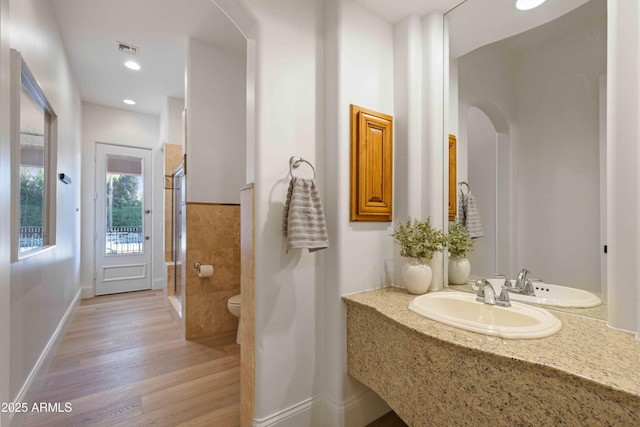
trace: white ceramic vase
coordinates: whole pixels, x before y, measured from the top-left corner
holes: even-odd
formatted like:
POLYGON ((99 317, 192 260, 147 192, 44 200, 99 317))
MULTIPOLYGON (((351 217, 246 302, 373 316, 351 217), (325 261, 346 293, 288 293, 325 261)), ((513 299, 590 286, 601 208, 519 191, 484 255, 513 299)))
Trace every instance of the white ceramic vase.
POLYGON ((416 258, 405 258, 405 262, 403 266, 401 275, 404 284, 409 293, 414 294, 423 294, 427 292, 431 284, 432 276, 432 271, 430 266, 416 258))
POLYGON ((450 256, 448 263, 448 280, 450 284, 459 285, 465 284, 468 280, 470 275, 470 262, 463 256, 450 256))

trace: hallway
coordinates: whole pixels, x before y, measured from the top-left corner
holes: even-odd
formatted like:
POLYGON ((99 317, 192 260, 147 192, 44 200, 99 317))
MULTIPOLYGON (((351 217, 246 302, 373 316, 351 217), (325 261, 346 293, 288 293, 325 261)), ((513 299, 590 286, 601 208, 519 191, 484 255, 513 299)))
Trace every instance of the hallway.
POLYGON ((31 413, 24 426, 146 426, 150 425, 167 426, 238 426, 240 417, 240 347, 235 342, 235 333, 191 342, 183 339, 164 303, 162 291, 145 291, 140 292, 99 297, 82 301, 36 396, 35 402, 60 402, 61 413, 31 413), (71 406, 71 411, 63 412, 67 401, 71 406))

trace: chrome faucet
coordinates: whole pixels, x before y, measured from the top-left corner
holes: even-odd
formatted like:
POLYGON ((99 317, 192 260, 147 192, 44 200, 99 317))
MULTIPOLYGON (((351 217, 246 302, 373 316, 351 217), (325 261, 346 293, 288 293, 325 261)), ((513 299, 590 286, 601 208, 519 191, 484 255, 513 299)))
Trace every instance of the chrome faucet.
POLYGON ((523 268, 518 274, 515 284, 515 287, 521 291, 524 290, 524 289, 529 278, 530 272, 525 268, 523 268))
POLYGON ((508 307, 511 306, 509 296, 507 291, 503 288, 499 296, 496 299, 495 291, 493 287, 487 279, 481 279, 476 282, 477 290, 476 301, 491 305, 496 305, 504 307, 508 307))
POLYGON ((535 296, 533 281, 541 281, 536 279, 530 279, 530 272, 524 267, 518 274, 516 281, 514 286, 511 286, 511 282, 507 278, 502 288, 504 292, 505 291, 530 296, 535 296))

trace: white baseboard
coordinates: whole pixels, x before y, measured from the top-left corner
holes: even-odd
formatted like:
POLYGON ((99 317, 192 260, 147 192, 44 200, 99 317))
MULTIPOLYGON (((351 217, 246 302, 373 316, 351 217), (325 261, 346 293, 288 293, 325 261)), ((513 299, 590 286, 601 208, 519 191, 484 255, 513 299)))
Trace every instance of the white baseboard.
POLYGON ((155 290, 160 290, 165 288, 165 278, 157 278, 152 280, 152 289, 155 290))
POLYGON ((89 284, 91 285, 82 285, 81 290, 81 299, 86 299, 95 297, 95 288, 93 284, 89 284))
MULTIPOLYGON (((79 304, 83 290, 80 288, 77 292, 58 325, 39 357, 13 402, 16 407, 23 403, 31 405, 33 397, 29 394, 34 390, 36 390, 39 383, 48 369, 63 337, 68 327, 79 304)), ((9 415, 9 426, 21 426, 24 422, 27 413, 13 412, 9 415)))
POLYGON ((318 396, 308 399, 270 416, 260 419, 254 419, 253 427, 269 427, 273 426, 282 427, 316 426, 329 427, 358 427, 365 426, 392 410, 377 394, 370 390, 365 391, 343 403, 336 402, 324 395, 318 396))
POLYGON ((271 426, 286 427, 315 426, 319 427, 322 426, 321 420, 322 416, 322 412, 323 400, 321 396, 310 398, 270 416, 260 419, 254 419, 253 424, 254 427, 266 427, 271 426))
POLYGON ((369 388, 343 403, 339 403, 334 401, 328 397, 325 400, 326 406, 324 426, 339 427, 365 426, 384 415, 391 410, 385 401, 369 388))

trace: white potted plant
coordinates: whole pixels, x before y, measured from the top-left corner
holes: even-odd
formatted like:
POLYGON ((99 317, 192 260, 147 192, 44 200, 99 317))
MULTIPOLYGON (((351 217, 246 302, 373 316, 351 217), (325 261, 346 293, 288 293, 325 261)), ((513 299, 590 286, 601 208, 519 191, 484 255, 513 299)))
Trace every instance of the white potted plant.
POLYGON ((467 258, 468 253, 473 249, 473 242, 470 237, 467 229, 456 222, 449 223, 447 239, 449 256, 448 267, 448 279, 450 284, 459 285, 467 283, 470 275, 470 264, 467 258))
POLYGON ((395 231, 391 235, 396 243, 400 245, 401 250, 399 254, 407 260, 402 269, 402 280, 408 291, 413 294, 425 294, 431 285, 432 273, 430 266, 426 262, 433 257, 434 253, 443 251, 446 244, 446 237, 443 232, 432 227, 429 218, 425 221, 413 220, 409 218, 406 223, 400 223, 395 231))

